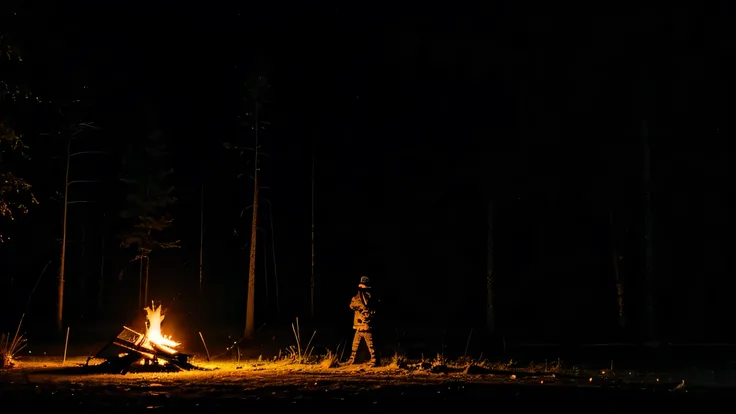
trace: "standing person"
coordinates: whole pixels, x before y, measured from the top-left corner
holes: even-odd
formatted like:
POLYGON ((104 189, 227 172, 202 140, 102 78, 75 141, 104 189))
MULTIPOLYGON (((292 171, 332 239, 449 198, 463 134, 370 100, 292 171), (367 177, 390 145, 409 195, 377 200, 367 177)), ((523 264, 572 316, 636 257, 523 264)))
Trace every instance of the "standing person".
POLYGON ((377 360, 374 345, 371 327, 375 313, 374 305, 375 299, 372 299, 372 294, 370 284, 370 279, 366 276, 361 276, 358 291, 356 295, 352 297, 350 307, 354 312, 354 319, 353 326, 355 333, 352 345, 352 352, 348 363, 353 365, 362 339, 364 339, 368 348, 370 355, 369 365, 377 366, 377 360))

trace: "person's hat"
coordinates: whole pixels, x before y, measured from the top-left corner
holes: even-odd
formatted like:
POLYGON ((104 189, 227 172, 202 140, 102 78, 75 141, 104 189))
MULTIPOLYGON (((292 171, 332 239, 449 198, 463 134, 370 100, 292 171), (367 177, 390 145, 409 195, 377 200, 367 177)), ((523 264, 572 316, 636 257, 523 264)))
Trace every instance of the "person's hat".
POLYGON ((370 287, 370 278, 366 276, 361 276, 360 280, 360 284, 367 286, 365 287, 370 287))

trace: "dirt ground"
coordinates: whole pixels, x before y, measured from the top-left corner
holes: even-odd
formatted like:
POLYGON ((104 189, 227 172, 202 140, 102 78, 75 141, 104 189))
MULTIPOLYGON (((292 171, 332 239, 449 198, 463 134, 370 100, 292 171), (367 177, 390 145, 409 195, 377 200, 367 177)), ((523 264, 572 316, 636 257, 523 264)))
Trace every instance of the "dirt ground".
POLYGON ((614 412, 667 409, 677 411, 689 407, 720 407, 720 403, 731 398, 731 388, 717 387, 687 387, 676 391, 677 379, 646 376, 617 376, 604 372, 563 375, 530 372, 506 373, 474 373, 455 366, 438 372, 424 369, 399 368, 394 365, 377 367, 362 365, 328 367, 324 364, 296 364, 288 361, 272 362, 249 361, 208 363, 202 361, 194 363, 205 370, 174 372, 133 372, 125 375, 92 373, 81 367, 86 359, 74 357, 62 365, 57 358, 37 358, 31 361, 23 361, 12 369, 0 371, 0 407, 13 407, 88 410, 178 410, 185 409, 204 410, 259 406, 270 407, 283 405, 353 411, 391 405, 402 402, 431 407, 449 407, 478 402, 524 409, 560 409, 589 412, 595 406, 597 411, 614 412))

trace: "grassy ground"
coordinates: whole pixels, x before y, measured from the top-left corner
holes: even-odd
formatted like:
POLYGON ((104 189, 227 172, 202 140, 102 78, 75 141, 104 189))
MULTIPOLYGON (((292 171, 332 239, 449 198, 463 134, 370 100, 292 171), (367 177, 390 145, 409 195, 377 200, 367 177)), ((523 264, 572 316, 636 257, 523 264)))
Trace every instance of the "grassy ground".
POLYGON ((362 365, 338 365, 332 358, 316 357, 304 364, 287 357, 276 361, 253 360, 208 362, 201 360, 193 362, 203 370, 176 372, 147 372, 145 367, 125 375, 93 373, 83 368, 86 358, 74 357, 61 364, 59 357, 36 357, 20 361, 14 368, 0 371, 0 399, 5 407, 103 409, 109 410, 162 409, 178 410, 183 408, 218 409, 265 405, 297 404, 303 406, 333 407, 340 410, 394 403, 399 401, 447 407, 482 401, 520 409, 561 409, 576 411, 579 403, 580 411, 590 412, 592 403, 608 412, 669 409, 676 411, 685 407, 713 407, 730 399, 730 391, 722 388, 692 386, 676 389, 681 380, 669 376, 660 378, 653 373, 639 375, 601 371, 571 371, 559 366, 517 366, 513 364, 463 360, 451 362, 439 358, 411 361, 395 358, 377 367, 362 365))
MULTIPOLYGON (((221 409, 258 406, 290 405, 332 407, 344 411, 401 401, 435 408, 482 402, 513 409, 624 412, 652 412, 714 409, 727 406, 736 382, 718 375, 712 370, 689 366, 625 364, 619 361, 636 354, 621 352, 611 370, 614 357, 603 351, 595 359, 603 362, 586 363, 552 358, 558 351, 533 354, 538 363, 531 362, 528 352, 522 363, 506 358, 483 358, 481 352, 470 352, 478 357, 447 358, 428 347, 418 349, 408 360, 404 355, 385 352, 380 366, 343 365, 346 340, 338 335, 324 339, 330 331, 322 332, 310 343, 316 329, 304 329, 303 338, 289 330, 266 332, 250 348, 244 347, 240 362, 234 353, 220 352, 233 342, 226 335, 209 334, 209 348, 215 359, 208 363, 199 337, 183 338, 186 351, 195 350, 193 364, 204 369, 179 372, 154 372, 142 365, 125 375, 99 373, 81 366, 107 342, 70 340, 66 362, 62 364, 63 342, 46 343, 32 342, 18 355, 13 368, 0 370, 0 406, 50 409, 141 410, 221 409)), ((470 338, 465 336, 460 344, 467 354, 470 338)), ((92 365, 103 362, 92 359, 92 365)), ((447 349, 443 342, 438 349, 447 349)))

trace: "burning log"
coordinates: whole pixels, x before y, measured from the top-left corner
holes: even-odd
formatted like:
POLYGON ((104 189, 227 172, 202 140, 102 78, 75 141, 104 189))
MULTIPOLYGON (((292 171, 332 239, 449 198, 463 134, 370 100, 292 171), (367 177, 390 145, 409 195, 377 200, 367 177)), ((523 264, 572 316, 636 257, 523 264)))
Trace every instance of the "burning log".
POLYGON ((160 366, 169 364, 179 370, 186 370, 197 369, 189 361, 192 356, 178 351, 179 343, 172 340, 170 336, 165 336, 161 331, 161 324, 164 319, 161 306, 156 306, 152 303, 151 307, 144 308, 147 315, 145 335, 125 326, 117 337, 97 353, 95 358, 105 359, 108 365, 116 372, 123 374, 127 373, 135 363, 160 366))

